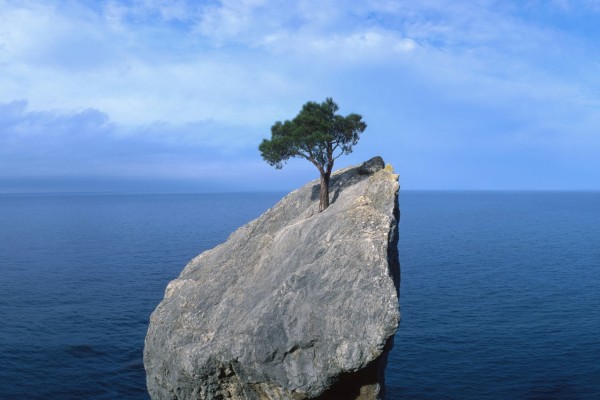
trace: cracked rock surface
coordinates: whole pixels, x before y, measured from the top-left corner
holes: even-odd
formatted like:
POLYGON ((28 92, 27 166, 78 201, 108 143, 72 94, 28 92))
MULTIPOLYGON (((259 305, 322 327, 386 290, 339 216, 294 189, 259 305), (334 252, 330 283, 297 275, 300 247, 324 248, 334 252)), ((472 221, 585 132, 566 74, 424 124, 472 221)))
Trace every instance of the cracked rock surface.
POLYGON ((235 231, 226 242, 197 256, 187 265, 178 278, 168 284, 164 298, 152 315, 145 343, 144 358, 148 389, 152 399, 293 399, 383 399, 383 374, 387 357, 400 317, 398 307, 399 266, 397 249, 398 235, 398 176, 380 162, 366 174, 358 167, 347 168, 332 174, 329 208, 319 214, 319 181, 314 181, 292 192, 261 216, 235 231))

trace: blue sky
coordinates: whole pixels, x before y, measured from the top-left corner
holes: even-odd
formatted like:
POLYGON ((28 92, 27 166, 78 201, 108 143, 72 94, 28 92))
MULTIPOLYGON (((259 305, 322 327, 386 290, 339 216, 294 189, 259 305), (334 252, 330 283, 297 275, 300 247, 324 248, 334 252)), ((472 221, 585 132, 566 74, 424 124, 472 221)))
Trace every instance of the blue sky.
POLYGON ((355 164, 379 154, 396 168, 403 189, 517 189, 600 190, 600 0, 462 1, 449 0, 291 1, 244 0, 230 1, 154 0, 0 0, 0 192, 108 191, 195 192, 290 190, 319 175, 314 167, 304 160, 294 160, 278 171, 261 160, 257 147, 275 121, 294 117, 306 101, 333 97, 343 114, 354 112, 362 114, 368 126, 353 154, 338 160, 335 168, 355 164))

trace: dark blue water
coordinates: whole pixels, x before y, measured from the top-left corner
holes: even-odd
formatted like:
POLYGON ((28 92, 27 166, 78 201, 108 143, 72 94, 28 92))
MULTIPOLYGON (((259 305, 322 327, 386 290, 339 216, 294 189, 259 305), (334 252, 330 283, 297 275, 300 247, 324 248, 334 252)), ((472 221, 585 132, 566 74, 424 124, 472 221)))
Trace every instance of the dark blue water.
MULTIPOLYGON (((387 371, 388 399, 600 399, 600 193, 424 192, 402 192, 401 201, 402 321, 387 371)), ((164 288, 193 256, 224 241, 234 229, 255 217, 281 198, 282 194, 233 194, 229 195, 28 195, 0 196, 0 399, 147 399, 141 351, 150 313, 163 296, 164 288)))

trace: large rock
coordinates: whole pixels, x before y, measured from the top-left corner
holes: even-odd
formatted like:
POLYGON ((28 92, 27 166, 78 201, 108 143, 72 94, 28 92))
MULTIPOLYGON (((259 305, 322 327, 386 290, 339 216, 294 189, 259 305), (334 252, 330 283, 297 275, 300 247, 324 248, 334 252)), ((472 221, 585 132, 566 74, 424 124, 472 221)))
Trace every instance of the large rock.
POLYGON ((314 181, 288 195, 260 217, 235 231, 226 242, 196 257, 166 289, 165 297, 153 313, 145 343, 144 359, 149 393, 153 399, 377 399, 383 397, 383 372, 399 319, 398 301, 399 267, 397 248, 398 236, 398 178, 389 166, 366 175, 358 166, 336 172, 331 179, 331 206, 323 212, 318 213, 319 183, 314 181))

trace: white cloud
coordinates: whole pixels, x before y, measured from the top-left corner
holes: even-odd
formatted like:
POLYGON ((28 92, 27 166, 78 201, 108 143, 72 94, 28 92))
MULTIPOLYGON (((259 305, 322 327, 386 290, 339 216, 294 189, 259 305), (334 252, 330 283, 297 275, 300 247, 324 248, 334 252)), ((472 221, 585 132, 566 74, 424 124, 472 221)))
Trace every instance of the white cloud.
POLYGON ((217 43, 221 44, 226 41, 232 40, 241 41, 248 43, 256 33, 260 34, 266 30, 273 27, 273 22, 269 23, 270 19, 268 16, 269 12, 266 1, 256 0, 234 1, 229 1, 225 0, 218 4, 205 7, 201 12, 201 16, 196 28, 199 33, 217 41, 217 43))
POLYGON ((0 11, 1 24, 0 25, 0 59, 7 65, 19 67, 28 67, 37 66, 46 69, 58 69, 62 74, 80 70, 101 68, 119 56, 123 48, 115 44, 117 37, 102 25, 102 22, 93 11, 76 5, 60 7, 47 3, 28 2, 26 6, 20 7, 7 6, 0 11))
POLYGON ((341 61, 354 60, 362 60, 366 59, 370 61, 376 60, 389 54, 407 52, 415 49, 416 45, 414 41, 410 39, 400 37, 396 34, 389 32, 373 30, 357 32, 347 35, 333 35, 328 37, 318 38, 314 38, 308 43, 311 49, 323 56, 329 55, 333 55, 341 61))
POLYGON ((116 24, 124 24, 130 20, 138 23, 147 20, 157 20, 165 22, 180 21, 186 21, 194 17, 196 8, 191 5, 195 3, 185 0, 134 0, 129 2, 125 2, 116 0, 107 0, 102 6, 104 16, 112 22, 116 24))
POLYGON ((320 17, 311 19, 307 3, 300 3, 296 8, 264 1, 231 1, 201 9, 193 3, 144 0, 125 4, 111 0, 97 10, 75 3, 29 2, 27 8, 4 2, 2 16, 0 61, 3 71, 0 82, 7 90, 0 94, 0 100, 6 102, 18 98, 28 98, 31 109, 77 109, 91 107, 103 110, 118 122, 130 125, 162 120, 180 124, 196 120, 213 119, 253 125, 269 123, 281 109, 279 95, 298 98, 318 90, 323 72, 317 69, 333 64, 346 69, 362 64, 382 64, 399 54, 410 52, 415 46, 414 42, 391 31, 374 27, 353 27, 337 32, 331 24, 340 18, 339 11, 334 12, 332 7, 321 6, 320 17), (201 36, 190 27, 196 19, 200 20, 201 36), (302 64, 309 66, 304 73, 297 73, 302 64), (213 46, 221 39, 224 49, 213 46))
POLYGON ((225 1, 204 9, 197 29, 200 34, 213 40, 216 45, 221 46, 232 43, 240 44, 279 55, 297 57, 316 56, 325 61, 337 60, 341 62, 380 63, 390 53, 412 51, 416 46, 415 42, 393 30, 389 30, 373 24, 364 24, 362 18, 352 8, 338 2, 328 1, 323 2, 303 1, 294 3, 275 1, 253 0, 255 1, 225 1))

